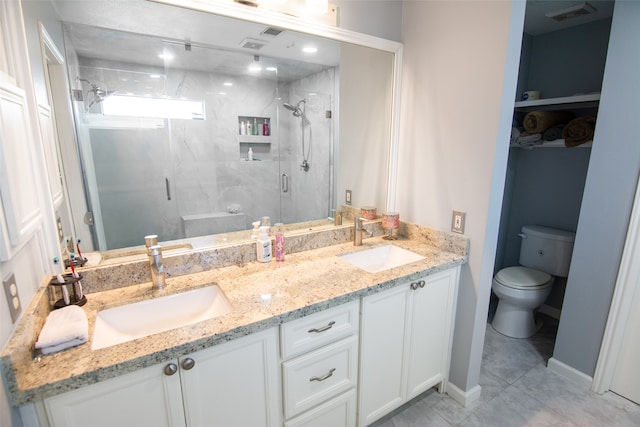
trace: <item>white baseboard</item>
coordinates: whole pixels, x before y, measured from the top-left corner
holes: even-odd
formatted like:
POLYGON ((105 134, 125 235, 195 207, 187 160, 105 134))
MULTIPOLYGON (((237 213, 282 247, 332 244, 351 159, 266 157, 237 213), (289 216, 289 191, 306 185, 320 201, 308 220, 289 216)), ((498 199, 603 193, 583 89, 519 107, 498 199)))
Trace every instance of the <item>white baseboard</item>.
POLYGON ((462 406, 467 407, 480 398, 481 391, 481 387, 478 385, 465 392, 460 389, 450 382, 448 382, 446 389, 446 393, 453 399, 457 402, 461 404, 462 406))
POLYGON ((591 388, 593 378, 576 369, 565 364, 552 357, 548 360, 547 369, 551 370, 551 371, 569 379, 581 385, 591 388))
POLYGON ((554 307, 544 304, 538 309, 538 313, 539 312, 555 319, 560 320, 560 318, 561 310, 555 307, 554 307))

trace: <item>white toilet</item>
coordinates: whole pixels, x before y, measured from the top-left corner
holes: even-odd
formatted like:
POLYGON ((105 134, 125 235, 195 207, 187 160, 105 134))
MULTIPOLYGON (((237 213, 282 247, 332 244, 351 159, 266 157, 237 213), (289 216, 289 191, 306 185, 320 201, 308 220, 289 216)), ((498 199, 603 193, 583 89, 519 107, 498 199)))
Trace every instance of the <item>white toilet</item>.
POLYGON ((509 267, 500 270, 495 276, 492 283, 492 288, 499 301, 492 325, 495 330, 504 335, 516 338, 526 338, 535 334, 542 324, 536 324, 534 317, 534 311, 544 303, 550 292, 555 277, 567 277, 569 269, 575 236, 574 232, 533 225, 522 226, 520 255, 519 260, 521 266, 509 267))

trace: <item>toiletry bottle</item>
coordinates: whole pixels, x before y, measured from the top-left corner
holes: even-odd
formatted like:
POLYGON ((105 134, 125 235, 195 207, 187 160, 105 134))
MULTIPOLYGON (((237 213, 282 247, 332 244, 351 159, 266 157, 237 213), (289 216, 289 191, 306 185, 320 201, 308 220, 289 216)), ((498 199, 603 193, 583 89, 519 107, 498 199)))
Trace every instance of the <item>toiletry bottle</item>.
POLYGON ((263 135, 265 136, 269 136, 270 134, 269 124, 267 121, 267 119, 264 119, 263 128, 263 135))
POLYGON ((257 120, 255 117, 253 122, 252 129, 252 134, 257 136, 259 134, 258 129, 257 120))
POLYGON ((249 161, 253 161, 253 152, 251 147, 250 146, 248 152, 247 156, 247 160, 249 161))
POLYGON ((253 227, 251 234, 251 239, 256 239, 260 237, 260 234, 259 227, 261 223, 260 221, 251 222, 253 227))
POLYGON ((283 227, 283 223, 276 223, 275 226, 275 253, 276 261, 284 261, 285 257, 285 247, 283 227))
POLYGON ((248 120, 247 120, 245 128, 246 135, 252 135, 252 125, 250 121, 248 120))
POLYGON ((256 243, 256 253, 257 261, 266 263, 271 261, 272 257, 272 249, 271 240, 268 235, 269 227, 261 226, 260 229, 260 236, 256 243))
POLYGON ((246 129, 245 122, 243 121, 241 121, 239 131, 240 135, 246 135, 246 129))

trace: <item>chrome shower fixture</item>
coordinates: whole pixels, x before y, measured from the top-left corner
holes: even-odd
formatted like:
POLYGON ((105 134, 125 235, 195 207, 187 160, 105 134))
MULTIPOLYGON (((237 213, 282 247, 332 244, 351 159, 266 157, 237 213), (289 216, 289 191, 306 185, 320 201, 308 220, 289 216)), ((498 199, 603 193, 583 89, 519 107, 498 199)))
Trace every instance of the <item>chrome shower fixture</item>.
POLYGON ((91 102, 87 108, 91 108, 95 104, 101 103, 108 97, 116 93, 115 91, 107 91, 100 88, 100 87, 84 78, 77 77, 77 81, 87 83, 91 87, 87 94, 88 96, 90 92, 93 96, 91 102))
POLYGON ((287 103, 283 103, 283 106, 288 110, 292 111, 295 117, 299 117, 303 116, 304 112, 304 107, 306 103, 306 99, 302 99, 294 106, 291 104, 287 103))

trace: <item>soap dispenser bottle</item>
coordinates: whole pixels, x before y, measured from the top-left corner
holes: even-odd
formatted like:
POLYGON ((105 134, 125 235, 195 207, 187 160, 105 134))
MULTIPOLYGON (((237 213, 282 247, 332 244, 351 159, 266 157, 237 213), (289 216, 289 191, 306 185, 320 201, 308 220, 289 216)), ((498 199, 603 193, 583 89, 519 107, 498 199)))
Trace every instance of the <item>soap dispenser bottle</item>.
POLYGON ((258 127, 257 120, 255 117, 253 122, 252 129, 252 135, 256 136, 259 135, 259 131, 258 127))
POLYGON ((253 161, 253 151, 251 147, 249 147, 247 155, 247 161, 253 161))
POLYGON ((264 226, 260 226, 260 236, 256 243, 256 253, 257 261, 266 263, 272 261, 272 247, 271 240, 268 235, 270 227, 264 226))

